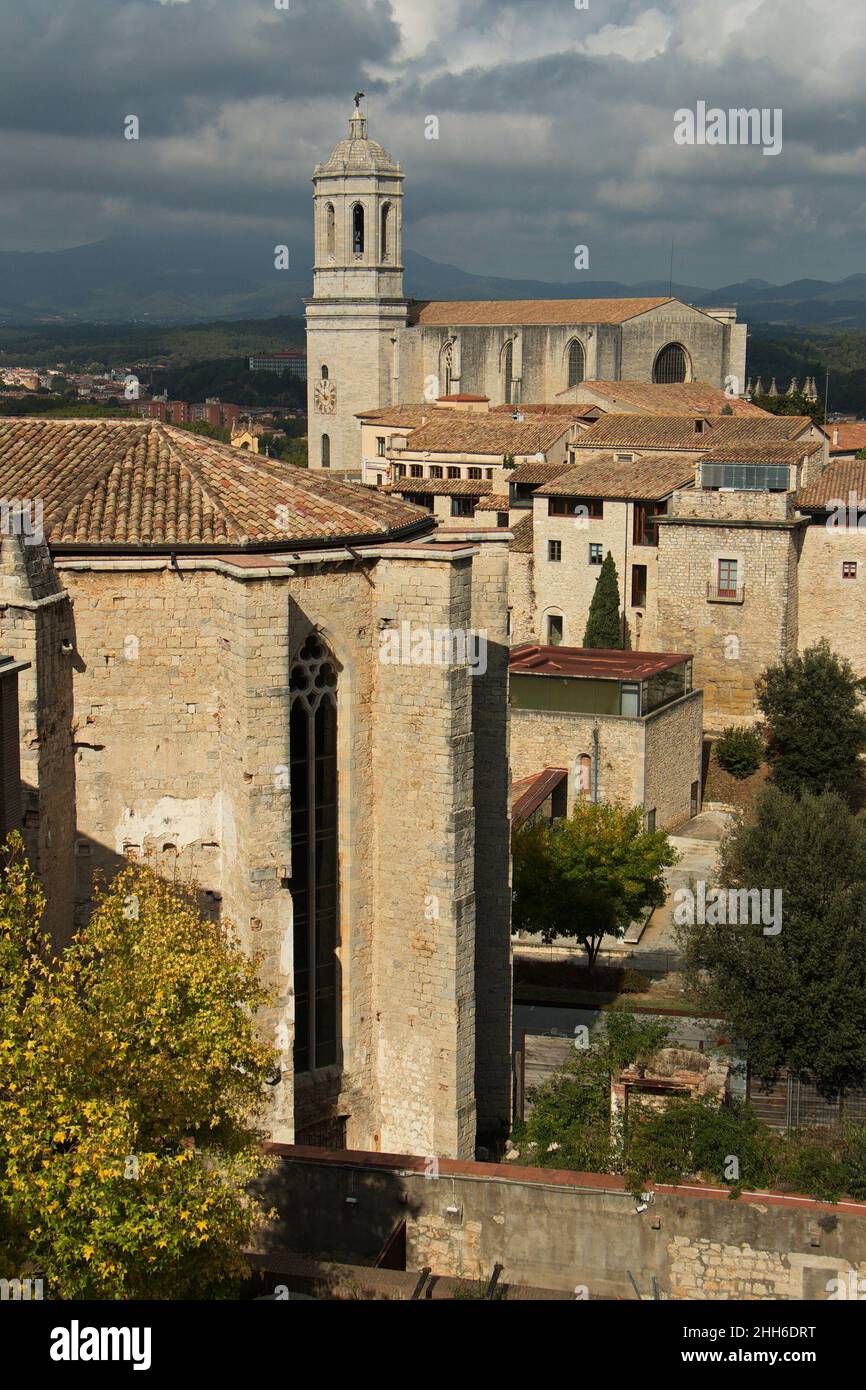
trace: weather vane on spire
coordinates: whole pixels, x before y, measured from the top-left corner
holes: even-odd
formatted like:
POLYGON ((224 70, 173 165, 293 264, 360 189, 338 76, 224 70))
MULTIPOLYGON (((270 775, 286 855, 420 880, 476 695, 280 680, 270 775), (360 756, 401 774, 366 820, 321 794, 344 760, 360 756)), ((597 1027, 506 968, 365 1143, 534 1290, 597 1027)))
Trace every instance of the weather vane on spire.
POLYGON ((365 93, 360 91, 355 93, 354 99, 355 107, 359 109, 361 100, 365 97, 365 93))

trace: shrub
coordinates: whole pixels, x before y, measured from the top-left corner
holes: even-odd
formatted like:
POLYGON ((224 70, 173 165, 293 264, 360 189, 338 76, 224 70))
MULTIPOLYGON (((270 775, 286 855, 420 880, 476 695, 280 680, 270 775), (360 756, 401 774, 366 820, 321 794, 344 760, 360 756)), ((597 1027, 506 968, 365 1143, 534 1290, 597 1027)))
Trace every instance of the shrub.
POLYGON ((756 730, 730 726, 724 729, 715 746, 716 759, 720 767, 738 779, 742 779, 754 773, 762 763, 764 755, 764 746, 762 738, 756 730))

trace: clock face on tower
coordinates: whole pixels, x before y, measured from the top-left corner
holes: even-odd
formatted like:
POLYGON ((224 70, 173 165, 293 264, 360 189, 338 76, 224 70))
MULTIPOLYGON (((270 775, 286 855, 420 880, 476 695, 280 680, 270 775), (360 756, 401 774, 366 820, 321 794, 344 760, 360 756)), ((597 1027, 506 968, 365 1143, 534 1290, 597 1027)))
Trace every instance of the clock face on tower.
POLYGON ((327 414, 333 414, 336 406, 336 388, 334 383, 327 379, 322 379, 316 383, 314 395, 315 401, 315 407, 318 413, 327 414))

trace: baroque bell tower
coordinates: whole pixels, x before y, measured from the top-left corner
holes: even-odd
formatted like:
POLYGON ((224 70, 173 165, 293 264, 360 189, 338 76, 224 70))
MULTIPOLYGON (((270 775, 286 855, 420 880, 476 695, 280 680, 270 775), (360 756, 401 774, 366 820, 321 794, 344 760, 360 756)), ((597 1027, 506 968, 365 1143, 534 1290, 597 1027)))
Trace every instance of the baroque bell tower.
POLYGON ((366 116, 360 108, 363 93, 357 93, 348 135, 314 171, 314 240, 313 299, 306 300, 309 464, 311 468, 358 469, 361 465, 361 436, 357 412, 394 403, 397 335, 406 325, 408 309, 403 293, 402 236, 402 168, 379 144, 368 137, 366 116))

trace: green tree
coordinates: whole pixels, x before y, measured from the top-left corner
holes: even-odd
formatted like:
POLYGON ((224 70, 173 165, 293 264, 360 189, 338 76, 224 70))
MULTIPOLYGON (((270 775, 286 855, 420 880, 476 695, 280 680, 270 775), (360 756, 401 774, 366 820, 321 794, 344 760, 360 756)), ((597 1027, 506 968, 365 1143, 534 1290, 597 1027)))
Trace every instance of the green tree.
POLYGON ((590 605, 583 643, 584 648, 611 649, 622 649, 624 644, 623 624, 620 609, 620 598, 617 572, 612 553, 608 551, 600 571, 590 605))
POLYGON ((856 676, 848 660, 835 654, 825 639, 798 656, 771 667, 757 680, 758 703, 769 724, 768 752, 774 781, 781 790, 790 792, 831 790, 850 798, 861 781, 860 757, 866 745, 866 715, 861 704, 866 681, 856 676))
POLYGON ((526 1121, 516 1126, 513 1137, 525 1161, 536 1166, 587 1171, 617 1171, 622 1161, 622 1133, 611 1122, 611 1077, 640 1057, 650 1057, 668 1042, 668 1028, 658 1021, 612 1011, 604 1014, 604 1031, 588 1048, 576 1048, 566 1065, 530 1094, 532 1109, 526 1121))
POLYGON ((202 919, 192 898, 141 868, 129 867, 97 894, 91 921, 56 958, 39 926, 44 901, 17 840, 10 842, 0 888, 0 1274, 14 1278, 26 1258, 43 1275, 50 1298, 192 1298, 229 1296, 245 1272, 242 1253, 261 1214, 247 1196, 248 1183, 262 1172, 261 1136, 252 1125, 275 1060, 272 1049, 256 1039, 253 1017, 265 999, 257 980, 257 965, 230 941, 227 931, 202 919))
POLYGON ((516 832, 513 845, 514 879, 513 929, 540 934, 546 943, 561 937, 579 940, 586 950, 589 968, 593 969, 604 934, 621 937, 629 925, 649 907, 660 906, 665 900, 663 869, 677 862, 678 857, 664 832, 644 830, 642 809, 579 800, 570 817, 550 824, 543 822, 529 823, 516 832))
POLYGON ((753 403, 769 413, 787 416, 808 416, 819 425, 824 423, 824 410, 821 401, 809 401, 803 394, 798 392, 791 396, 784 394, 773 397, 768 395, 754 396, 753 403))
POLYGON ((727 891, 724 914, 712 903, 703 914, 693 913, 687 901, 675 908, 688 981, 707 1010, 724 1018, 757 1077, 774 1079, 787 1069, 804 1081, 813 1081, 826 1097, 866 1084, 866 824, 835 794, 793 796, 769 786, 759 799, 754 821, 739 824, 721 845, 719 882, 727 891), (688 920, 705 914, 706 922, 688 920))

